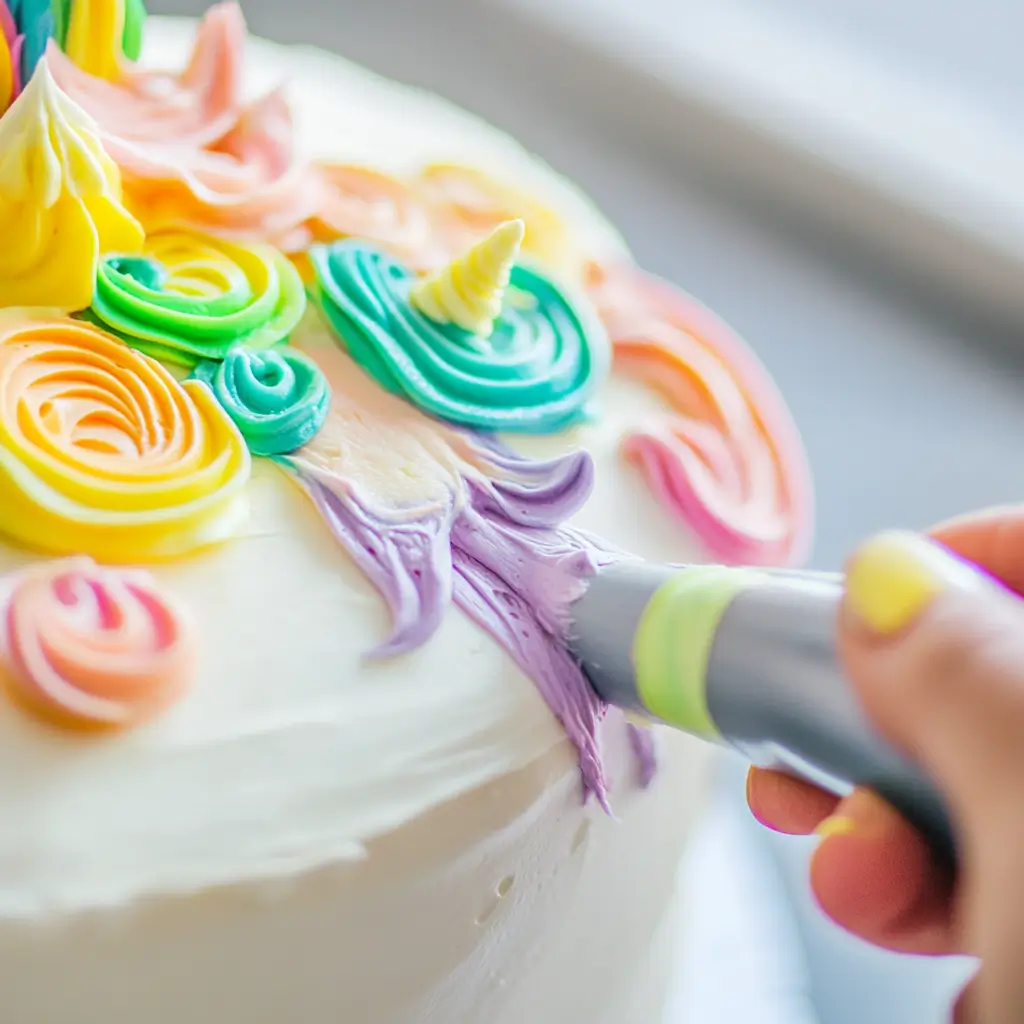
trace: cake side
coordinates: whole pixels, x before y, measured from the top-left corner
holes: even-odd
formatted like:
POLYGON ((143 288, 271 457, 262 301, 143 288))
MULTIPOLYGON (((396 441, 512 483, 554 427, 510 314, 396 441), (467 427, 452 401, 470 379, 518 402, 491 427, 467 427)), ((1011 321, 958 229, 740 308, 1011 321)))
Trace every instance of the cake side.
POLYGON ((625 552, 660 561, 797 559, 807 526, 805 467, 785 411, 759 366, 708 312, 632 268, 622 240, 579 192, 495 130, 435 98, 391 84, 325 54, 251 41, 233 7, 209 13, 186 65, 194 25, 153 18, 146 27, 147 63, 186 71, 153 75, 107 57, 73 32, 64 58, 52 44, 0 126, 9 141, 0 215, 38 203, 71 225, 96 266, 95 281, 44 248, 26 272, 61 309, 6 310, 0 328, 9 409, 29 410, 27 421, 0 411, 0 478, 8 496, 0 578, 22 587, 47 551, 82 552, 99 560, 47 579, 45 596, 90 643, 118 629, 150 659, 127 691, 108 661, 85 673, 9 618, 3 646, 8 683, 40 680, 17 650, 48 650, 43 720, 26 701, 0 701, 0 864, 0 940, 12 1020, 175 1019, 430 1021, 623 1020, 641 1004, 656 1012, 668 974, 675 867, 699 796, 707 753, 679 735, 662 735, 652 781, 652 737, 601 706, 566 653, 559 616, 586 576, 625 552), (49 162, 50 187, 18 175, 45 149, 83 159, 49 162), (57 711, 73 723, 117 711, 100 732, 53 727, 57 711), (293 390, 270 419, 256 408, 286 379, 293 390), (119 590, 137 632, 124 632, 108 598, 119 590), (43 122, 65 132, 61 146, 37 134, 43 122), (605 978, 604 989, 564 981, 587 973, 605 978), (273 87, 288 77, 290 105, 273 87))

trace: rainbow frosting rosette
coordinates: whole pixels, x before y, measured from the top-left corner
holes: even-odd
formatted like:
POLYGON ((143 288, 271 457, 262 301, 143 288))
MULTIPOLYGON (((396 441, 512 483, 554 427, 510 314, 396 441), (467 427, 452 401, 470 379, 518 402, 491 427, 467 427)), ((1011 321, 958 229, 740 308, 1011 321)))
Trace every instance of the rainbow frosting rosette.
POLYGON ((234 535, 246 513, 243 489, 250 472, 250 455, 241 435, 205 385, 193 380, 180 383, 159 363, 91 325, 45 311, 10 309, 0 312, 0 532, 31 547, 55 553, 86 553, 104 562, 127 563, 178 556, 234 535))
POLYGON ((576 298, 542 272, 515 261, 525 232, 522 221, 509 221, 445 268, 422 281, 378 247, 354 239, 311 250, 323 310, 352 357, 386 389, 402 395, 427 413, 450 422, 487 431, 550 433, 583 420, 609 368, 610 350, 607 334, 586 300, 576 298))
POLYGON ((307 301, 299 273, 284 255, 269 245, 242 246, 191 231, 172 231, 148 236, 140 256, 110 256, 100 264, 90 317, 125 340, 128 344, 164 361, 190 366, 203 359, 223 359, 232 347, 241 343, 254 350, 271 347, 284 340, 301 319, 307 301))

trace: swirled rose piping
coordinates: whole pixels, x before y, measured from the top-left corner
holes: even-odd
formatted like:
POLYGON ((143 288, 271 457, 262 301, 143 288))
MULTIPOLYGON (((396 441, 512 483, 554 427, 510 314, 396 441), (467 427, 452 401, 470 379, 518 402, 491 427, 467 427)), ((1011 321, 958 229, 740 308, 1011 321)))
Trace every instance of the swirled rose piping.
POLYGON ((553 432, 582 419, 608 369, 608 337, 586 302, 572 300, 567 292, 537 271, 522 265, 515 266, 500 314, 488 338, 474 334, 453 323, 440 323, 422 313, 409 301, 414 275, 378 248, 352 239, 311 250, 322 306, 333 328, 355 360, 385 388, 403 396, 423 410, 445 420, 490 431, 553 432))
POLYGON ((91 301, 99 256, 106 251, 134 252, 143 244, 142 229, 121 204, 121 182, 117 168, 104 151, 91 118, 58 89, 44 60, 23 92, 0 121, 0 285, 0 306, 31 305, 74 311, 86 308, 91 301))
POLYGON ((239 428, 252 454, 268 456, 293 452, 313 438, 325 421, 330 405, 330 392, 324 375, 313 361, 296 350, 284 347, 264 352, 256 352, 239 345, 229 352, 223 362, 207 361, 198 365, 193 375, 208 385, 223 408, 239 428))
POLYGON ((801 443, 787 411, 768 375, 750 351, 702 306, 676 290, 632 267, 589 267, 589 289, 613 340, 615 369, 650 386, 669 402, 674 411, 660 419, 655 414, 624 439, 623 452, 638 467, 659 500, 694 531, 712 556, 731 563, 776 565, 799 560, 808 541, 812 518, 809 475, 801 443))
POLYGON ((112 256, 101 262, 90 316, 138 349, 163 360, 188 365, 205 358, 222 359, 234 344, 244 344, 252 349, 268 348, 285 339, 305 311, 306 297, 298 271, 278 250, 266 245, 244 247, 192 232, 167 232, 148 237, 141 257, 112 256))
POLYGON ((5 611, 4 679, 18 702, 51 723, 79 729, 117 728, 135 725, 171 704, 191 682, 196 664, 196 636, 190 617, 162 591, 148 573, 100 568, 89 558, 77 557, 32 567, 16 580, 5 611))
POLYGON ((193 380, 180 384, 162 365, 91 325, 39 311, 11 310, 0 312, 0 532, 36 548, 57 553, 86 553, 104 562, 129 563, 177 556, 230 537, 245 517, 244 485, 250 473, 250 456, 241 435, 205 385, 193 380))

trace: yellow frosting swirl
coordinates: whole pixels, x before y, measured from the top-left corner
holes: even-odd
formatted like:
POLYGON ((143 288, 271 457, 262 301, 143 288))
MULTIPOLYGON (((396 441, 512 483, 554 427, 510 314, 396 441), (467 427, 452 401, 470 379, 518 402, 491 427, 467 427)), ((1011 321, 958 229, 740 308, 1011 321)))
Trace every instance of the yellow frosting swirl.
POLYGON ((121 77, 125 35, 126 13, 126 0, 74 0, 69 4, 67 30, 63 48, 68 55, 81 69, 98 78, 115 81, 121 77))
POLYGON ((141 227, 122 205, 120 172, 104 151, 93 120, 56 86, 44 58, 25 89, 0 122, 0 306, 42 306, 70 311, 84 309, 90 304, 100 254, 107 251, 130 252, 138 250, 144 241, 141 227))
POLYGON ((512 220, 498 227, 492 234, 436 273, 414 285, 410 293, 410 301, 430 319, 439 324, 453 324, 472 334, 487 338, 492 333, 494 322, 501 313, 502 301, 524 234, 524 223, 520 220, 512 220))
POLYGON ((0 531, 33 547, 58 553, 86 553, 106 562, 134 562, 175 556, 230 537, 246 514, 242 489, 250 473, 250 456, 242 436, 205 385, 197 381, 178 382, 162 365, 91 325, 44 310, 9 310, 0 313, 0 531))

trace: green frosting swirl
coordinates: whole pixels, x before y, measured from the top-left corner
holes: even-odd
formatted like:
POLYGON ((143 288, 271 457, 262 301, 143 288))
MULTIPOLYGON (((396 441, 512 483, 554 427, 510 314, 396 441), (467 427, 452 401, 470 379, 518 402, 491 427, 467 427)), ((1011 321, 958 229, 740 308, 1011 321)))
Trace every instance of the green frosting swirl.
POLYGON ((269 348, 287 338, 305 312, 306 296, 298 271, 284 255, 267 245, 245 248, 216 240, 187 235, 172 238, 156 235, 147 241, 147 251, 141 256, 109 256, 99 266, 93 303, 86 316, 119 336, 131 346, 164 361, 190 366, 203 359, 222 359, 235 344, 244 344, 253 349, 269 348))
POLYGON ((540 273, 521 264, 514 267, 501 314, 490 337, 485 339, 453 325, 434 323, 407 301, 414 276, 380 249, 358 240, 345 240, 310 250, 319 285, 319 295, 326 317, 355 360, 386 389, 404 396, 426 412, 448 421, 488 431, 551 433, 581 419, 610 366, 610 344, 601 324, 585 300, 571 300, 566 292, 540 273))
POLYGON ((252 454, 269 456, 293 452, 311 439, 324 423, 330 407, 330 393, 327 381, 316 363, 296 350, 285 347, 260 352, 241 345, 228 351, 224 361, 207 360, 196 366, 192 376, 208 385, 227 414, 236 423, 252 454))

